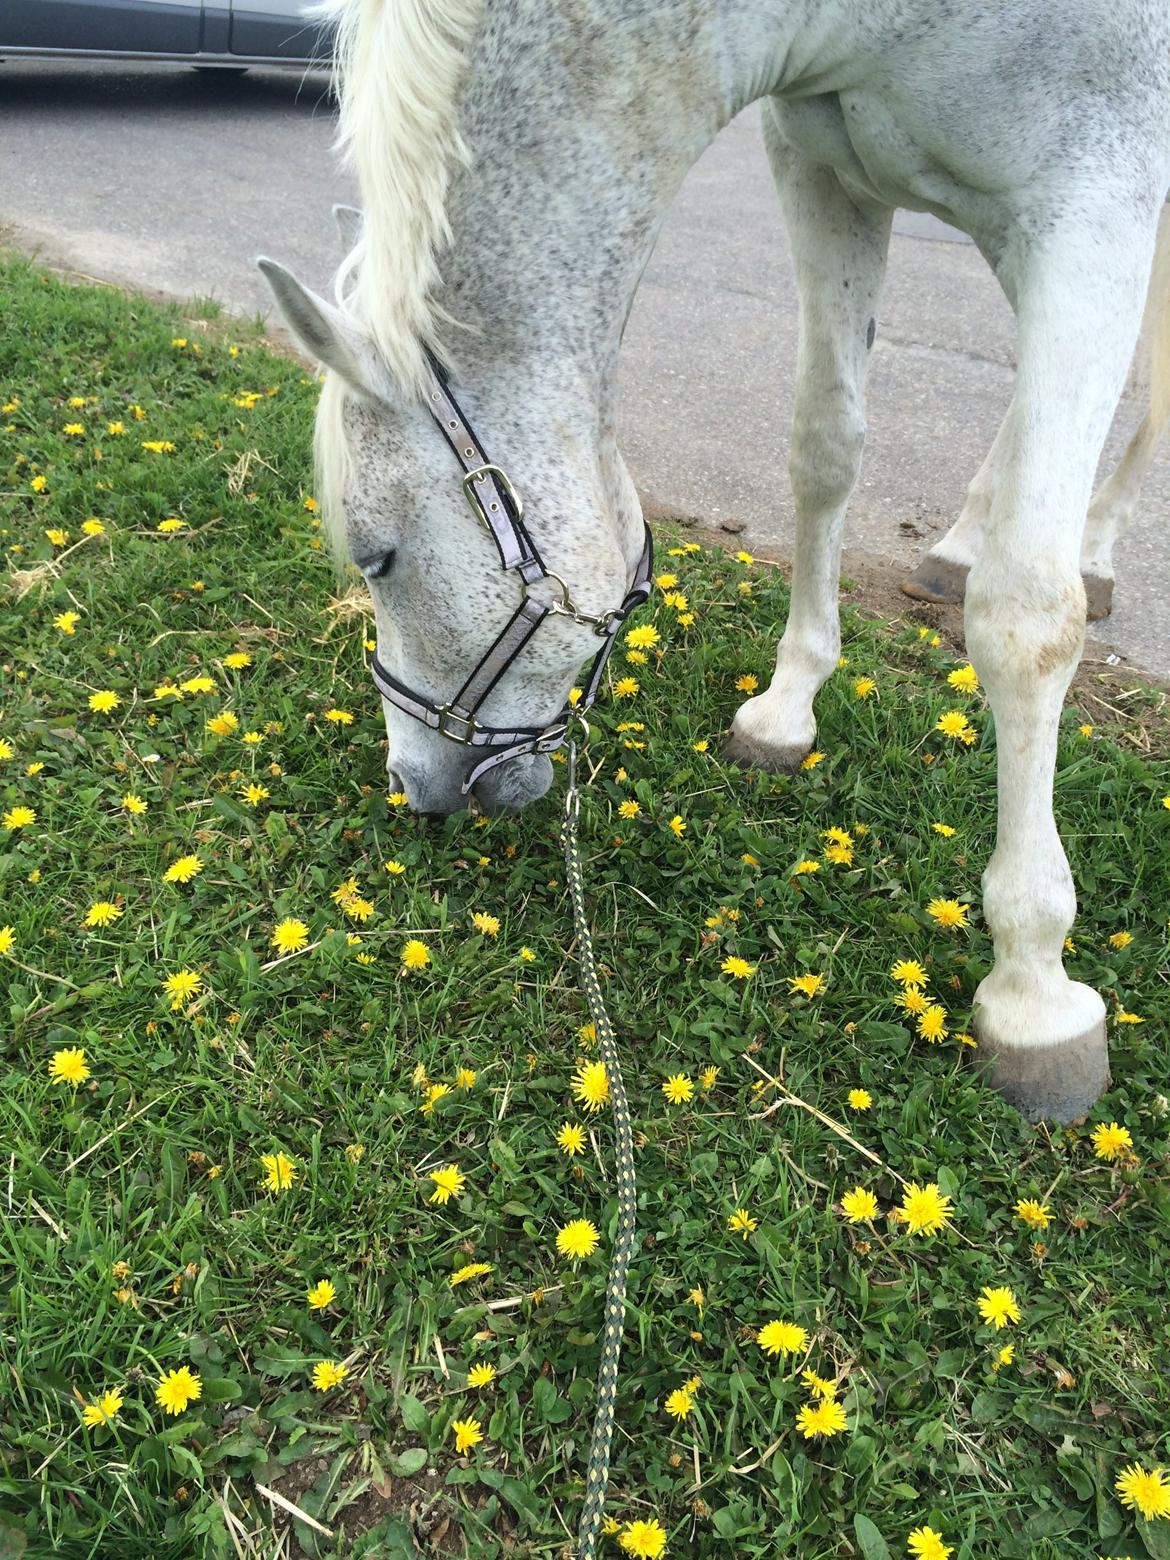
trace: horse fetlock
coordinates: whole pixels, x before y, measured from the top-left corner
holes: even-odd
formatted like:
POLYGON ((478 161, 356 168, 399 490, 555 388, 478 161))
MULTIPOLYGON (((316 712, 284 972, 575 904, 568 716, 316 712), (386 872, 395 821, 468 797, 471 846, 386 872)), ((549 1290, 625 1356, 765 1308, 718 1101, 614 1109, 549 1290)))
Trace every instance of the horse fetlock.
POLYGON ((774 772, 794 772, 811 749, 815 739, 816 727, 809 700, 796 710, 775 698, 775 683, 768 693, 748 700, 737 712, 724 742, 724 757, 744 768, 756 768, 774 772))

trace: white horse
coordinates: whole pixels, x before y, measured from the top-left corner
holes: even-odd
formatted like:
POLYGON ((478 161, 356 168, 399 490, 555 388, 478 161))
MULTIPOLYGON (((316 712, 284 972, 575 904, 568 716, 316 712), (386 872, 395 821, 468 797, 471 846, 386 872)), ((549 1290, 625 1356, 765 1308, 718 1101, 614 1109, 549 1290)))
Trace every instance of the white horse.
MULTIPOLYGON (((728 744, 736 761, 778 770, 798 764, 814 741, 813 698, 839 659, 837 584, 843 515, 862 457, 864 383, 894 207, 928 210, 972 235, 1018 315, 1018 376, 1010 410, 979 484, 979 523, 965 539, 967 644, 995 714, 999 772, 998 840, 982 882, 996 962, 976 993, 975 1024, 996 1085, 1030 1117, 1076 1118, 1108 1082, 1104 1003, 1094 990, 1067 977, 1061 958, 1077 900, 1051 807, 1059 712, 1083 643, 1086 604, 1080 562, 1093 473, 1135 349, 1170 172, 1170 9, 1165 0, 486 0, 329 0, 339 25, 341 133, 364 195, 365 221, 330 305, 269 261, 263 264, 292 331, 327 368, 315 439, 322 501, 371 587, 381 661, 401 682, 440 701, 457 690, 516 608, 517 587, 465 505, 451 454, 425 405, 428 346, 448 369, 469 422, 523 495, 528 530, 585 613, 603 614, 623 598, 642 549, 639 504, 615 440, 615 368, 623 325, 664 214, 685 173, 723 125, 752 100, 763 99, 765 137, 793 252, 802 313, 790 468, 797 516, 791 607, 770 687, 737 710, 728 744)), ((483 710, 495 724, 552 722, 595 639, 584 622, 551 617, 492 690, 483 710)), ((386 703, 392 774, 421 812, 459 808, 474 753, 386 703)), ((552 774, 544 755, 498 766, 476 788, 487 810, 517 808, 545 792, 552 774)))

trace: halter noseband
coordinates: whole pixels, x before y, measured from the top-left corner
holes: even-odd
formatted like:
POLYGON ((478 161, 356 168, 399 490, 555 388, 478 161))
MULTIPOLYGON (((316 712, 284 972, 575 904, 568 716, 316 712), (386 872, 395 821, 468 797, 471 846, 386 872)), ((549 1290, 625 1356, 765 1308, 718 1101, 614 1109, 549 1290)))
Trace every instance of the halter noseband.
POLYGON ((461 788, 466 795, 483 774, 521 755, 551 752, 563 744, 572 715, 586 711, 595 701, 602 676, 624 620, 649 596, 653 562, 652 535, 647 524, 643 550, 630 588, 619 607, 596 617, 582 612, 574 605, 564 581, 546 567, 523 522, 523 504, 504 471, 490 462, 454 398, 442 365, 428 352, 432 379, 427 406, 463 469, 462 489, 476 518, 493 537, 503 570, 519 574, 522 594, 519 606, 451 701, 441 706, 408 688, 388 672, 374 652, 369 666, 380 697, 461 745, 492 750, 471 771, 461 788), (496 728, 477 720, 478 709, 549 614, 564 615, 593 630, 602 642, 592 661, 581 696, 575 705, 567 704, 551 724, 543 727, 496 728), (547 580, 556 587, 548 602, 532 594, 532 586, 547 580))

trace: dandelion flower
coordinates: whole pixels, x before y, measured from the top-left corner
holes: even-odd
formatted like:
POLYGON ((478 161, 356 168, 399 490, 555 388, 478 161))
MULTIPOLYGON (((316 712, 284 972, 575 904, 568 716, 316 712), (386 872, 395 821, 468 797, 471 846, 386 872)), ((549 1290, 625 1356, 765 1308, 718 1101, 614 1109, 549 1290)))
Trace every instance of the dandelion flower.
POLYGON ((977 1302, 980 1315, 984 1322, 993 1326, 998 1330, 1006 1325, 1019 1323, 1021 1316, 1020 1307, 1011 1289, 1007 1287, 984 1287, 977 1302))
POLYGON ((402 963, 404 968, 410 970, 416 970, 424 968, 431 963, 430 953, 426 944, 418 939, 409 939, 404 946, 402 952, 402 963))
POLYGON ((468 1373, 467 1382, 468 1387, 474 1389, 481 1389, 491 1384, 495 1378, 496 1374, 494 1366, 488 1362, 481 1362, 472 1366, 468 1373))
POLYGON ((314 1389, 323 1393, 340 1384, 348 1373, 347 1367, 339 1362, 319 1361, 314 1365, 311 1375, 311 1384, 314 1389))
POLYGON ((940 1004, 932 1004, 927 1006, 918 1019, 917 1032, 920 1037, 932 1043, 936 1043, 945 1039, 948 1033, 946 1026, 946 1011, 940 1004))
POLYGON ((694 1096, 695 1088, 693 1081, 684 1074, 674 1074, 662 1082, 662 1090, 667 1099, 674 1104, 686 1103, 692 1100, 694 1096))
POLYGON ((37 815, 35 809, 22 805, 13 807, 3 815, 2 822, 5 829, 10 831, 29 826, 36 822, 37 815))
POLYGON ((1123 1505, 1140 1512, 1146 1521, 1170 1517, 1170 1480, 1165 1469, 1157 1467, 1147 1472, 1140 1464, 1135 1463, 1126 1467, 1115 1482, 1115 1488, 1123 1505))
POLYGON ((450 1276, 449 1283, 451 1287, 455 1287, 472 1279, 490 1274, 494 1269, 492 1264, 484 1263, 471 1263, 463 1266, 450 1276))
POLYGON ((927 904, 926 911, 939 926, 945 929, 965 928, 967 924, 967 907, 952 899, 934 898, 927 904))
POLYGON ((294 1161, 279 1150, 274 1153, 262 1154, 260 1159, 265 1172, 263 1184, 266 1189, 276 1194, 284 1193, 291 1189, 300 1172, 294 1161))
POLYGON ((940 822, 932 822, 932 829, 945 838, 953 837, 956 832, 955 828, 948 824, 940 822))
POLYGON ((953 1548, 944 1544, 941 1535, 927 1525, 911 1530, 907 1540, 908 1552, 918 1560, 948 1560, 953 1548))
POLYGON ((810 771, 823 761, 827 755, 822 751, 812 751, 802 760, 800 766, 803 771, 810 771))
POLYGON ((741 1233, 742 1237, 746 1242, 749 1234, 757 1228, 757 1221, 745 1208, 737 1208, 728 1220, 728 1229, 732 1232, 741 1233))
POLYGON ((604 1062, 588 1062, 579 1065, 572 1081, 572 1090, 579 1103, 590 1112, 599 1111, 609 1100, 609 1081, 604 1062))
POLYGON ((141 815, 147 811, 148 805, 143 798, 134 793, 126 793, 121 799, 119 804, 121 809, 134 816, 141 815))
POLYGON ((644 1520, 638 1519, 622 1530, 618 1537, 619 1545, 635 1560, 658 1560, 665 1554, 666 1532, 657 1519, 644 1520))
POLYGON ((482 936, 495 938, 499 932, 501 923, 498 917, 484 912, 474 912, 471 917, 473 925, 482 936))
POLYGON ((863 1088, 855 1088, 850 1090, 847 1096, 847 1103, 853 1110, 862 1111, 870 1109, 873 1103, 871 1094, 863 1088))
POLYGON ((797 1414, 796 1424, 802 1435, 807 1439, 817 1436, 830 1437, 848 1428, 847 1416, 842 1405, 831 1398, 824 1398, 817 1403, 803 1405, 797 1414))
POLYGON ((941 714, 935 725, 935 729, 952 738, 961 738, 970 727, 968 716, 962 711, 953 709, 941 714))
POLYGON ((123 1395, 117 1388, 107 1392, 94 1402, 86 1404, 83 1408, 83 1422, 87 1427, 92 1428, 112 1422, 123 1405, 123 1395))
POLYGON ((561 1255, 576 1261, 590 1256, 596 1248, 600 1237, 595 1225, 591 1221, 584 1219, 572 1220, 558 1232, 556 1239, 556 1248, 561 1255))
POLYGON ((658 643, 660 637, 657 628, 652 625, 641 625, 630 630, 625 636, 625 642, 634 649, 647 649, 658 643))
POLYGON ((620 803, 618 809, 619 815, 623 818, 628 820, 637 817, 641 811, 639 802, 632 799, 627 799, 620 803))
POLYGON ((997 1371, 1004 1366, 1009 1365, 1014 1361, 1015 1349, 1013 1344, 1006 1344, 998 1350, 992 1366, 993 1371, 997 1371))
POLYGON ((49 1062, 49 1074, 52 1084, 67 1083, 76 1087, 89 1078, 90 1072, 84 1048, 67 1048, 55 1051, 49 1062))
POLYGON ((90 905, 81 924, 88 929, 108 926, 121 917, 123 910, 115 903, 106 901, 97 901, 90 905))
POLYGON ((633 676, 627 676, 618 680, 613 687, 613 697, 618 698, 625 698, 634 696, 639 690, 639 682, 633 676))
POLYGON ((898 1213, 912 1235, 923 1234, 932 1236, 942 1229, 949 1220, 952 1212, 952 1199, 942 1193, 936 1182, 920 1185, 911 1181, 905 1188, 898 1213))
POLYGON ((873 678, 863 677, 854 682, 854 692, 856 697, 861 700, 865 700, 873 694, 877 685, 873 678))
POLYGON ((1133 934, 1126 930, 1121 930, 1111 935, 1108 939, 1109 946, 1117 950, 1121 950, 1128 946, 1133 940, 1133 934))
POLYGON ((118 694, 112 690, 99 690, 90 695, 87 703, 90 710, 100 713, 110 713, 122 703, 118 694))
POLYGON ((155 1400, 168 1414, 177 1415, 183 1412, 191 1402, 199 1399, 202 1394, 202 1384, 198 1375, 193 1373, 187 1365, 164 1374, 155 1392, 155 1400))
POLYGON ((794 993, 799 992, 811 1000, 823 991, 825 983, 823 975, 818 973, 807 973, 796 977, 789 977, 790 990, 794 993))
POLYGON ((723 960, 721 967, 722 972, 738 979, 746 979, 752 976, 756 971, 757 966, 738 956, 730 955, 723 960))
POLYGON ((820 863, 812 859, 805 859, 798 862, 793 869, 792 874, 793 878, 803 875, 815 873, 820 870, 820 863))
POLYGON ((202 987, 202 977, 197 973, 186 968, 166 977, 163 983, 166 995, 171 998, 171 1011, 178 1011, 181 1006, 202 987))
POLYGON ((693 1411, 694 1401, 690 1393, 684 1388, 677 1388, 667 1396, 663 1406, 665 1410, 670 1416, 679 1421, 685 1420, 689 1414, 693 1411))
POLYGON ((754 675, 749 673, 739 676, 736 681, 735 686, 736 690, 747 693, 753 693, 757 690, 759 685, 758 678, 754 675))
POLYGON ((1132 1137, 1128 1130, 1115 1122, 1107 1124, 1100 1124, 1092 1130, 1091 1139, 1096 1156, 1102 1160, 1111 1161, 1124 1157, 1132 1148, 1132 1137))
POLYGON ((9 925, 0 926, 0 955, 10 954, 15 944, 15 934, 13 928, 9 925))
POLYGON ((203 870, 203 863, 197 854, 192 853, 179 858, 168 867, 163 875, 164 882, 177 883, 185 884, 190 881, 203 870))
POLYGON ((452 1196, 457 1197, 461 1196, 465 1186, 466 1178, 457 1165, 452 1163, 429 1173, 429 1177, 434 1183, 434 1189, 428 1201, 445 1206, 452 1196))
POLYGON ((758 1333, 757 1341, 760 1348, 769 1355, 796 1353, 806 1349, 809 1339, 809 1335, 806 1329, 793 1323, 777 1319, 769 1322, 758 1333))
POLYGON ((321 1279, 308 1290, 306 1298, 311 1310, 322 1310, 328 1307, 336 1297, 336 1290, 334 1284, 328 1279, 321 1279))
POLYGON ((1016 1217, 1031 1228, 1044 1229, 1050 1224, 1051 1217, 1048 1207, 1037 1200, 1029 1199, 1020 1199, 1015 1205, 1014 1211, 1016 1217))
POLYGON ((269 789, 261 784, 252 782, 246 787, 242 794, 242 799, 251 806, 256 807, 264 800, 268 799, 270 795, 269 789))
POLYGON ((324 718, 331 723, 344 726, 353 725, 354 715, 348 710, 332 707, 324 712, 324 718))
POLYGON ((290 954, 303 950, 309 943, 309 929, 306 923, 299 919, 290 917, 282 919, 275 927, 271 937, 271 945, 282 954, 290 954))
POLYGON ((958 691, 970 694, 977 692, 979 688, 979 678, 972 664, 968 663, 963 666, 953 670, 947 675, 947 681, 950 686, 958 691))
POLYGON ((687 823, 679 814, 675 814, 669 821, 668 827, 672 830, 676 837, 681 838, 687 828, 687 823))
POLYGON ((853 1223, 868 1222, 877 1216, 878 1206, 876 1196, 869 1190, 859 1186, 843 1194, 841 1201, 841 1208, 848 1222, 853 1223))
POLYGON ((80 614, 74 611, 65 611, 53 619, 53 626, 66 636, 71 636, 75 633, 77 624, 80 619, 80 614))

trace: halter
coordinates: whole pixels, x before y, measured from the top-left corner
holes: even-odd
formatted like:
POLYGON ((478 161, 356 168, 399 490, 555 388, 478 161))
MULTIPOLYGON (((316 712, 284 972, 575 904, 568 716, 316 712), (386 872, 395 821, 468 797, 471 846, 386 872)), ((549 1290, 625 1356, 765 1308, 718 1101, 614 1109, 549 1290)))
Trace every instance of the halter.
POLYGON ((451 392, 446 372, 428 351, 431 379, 428 408, 464 471, 461 485, 472 512, 493 538, 503 570, 518 574, 522 593, 518 607, 450 702, 438 705, 394 678, 373 653, 369 664, 380 697, 461 745, 492 750, 473 768, 461 788, 466 795, 482 775, 515 757, 553 751, 563 745, 571 719, 594 704, 604 670, 626 617, 649 597, 653 560, 652 537, 647 524, 643 549, 630 589, 619 606, 597 617, 583 612, 573 602, 565 582, 545 565, 523 522, 523 504, 505 472, 489 460, 451 392), (549 614, 568 616, 577 624, 591 628, 602 642, 591 663, 581 696, 545 727, 494 727, 478 720, 477 711, 549 614), (535 596, 531 587, 547 580, 556 588, 549 601, 535 596))

